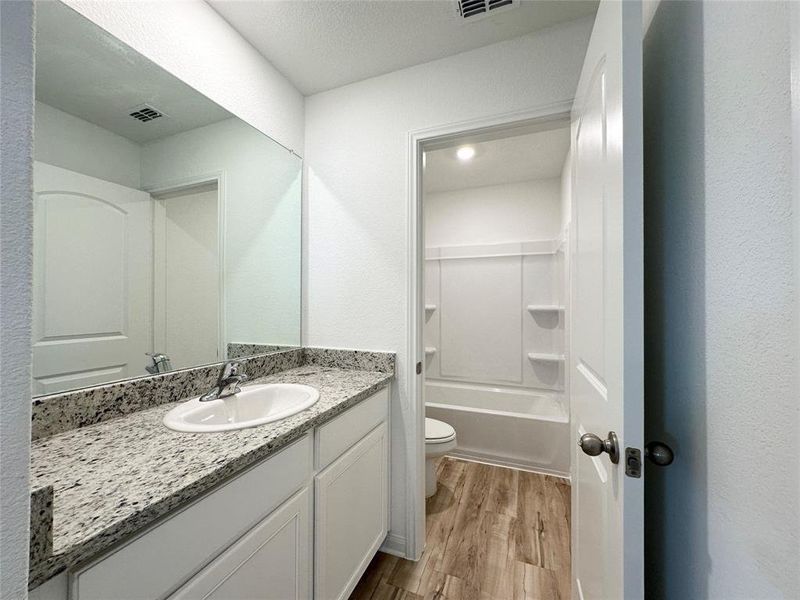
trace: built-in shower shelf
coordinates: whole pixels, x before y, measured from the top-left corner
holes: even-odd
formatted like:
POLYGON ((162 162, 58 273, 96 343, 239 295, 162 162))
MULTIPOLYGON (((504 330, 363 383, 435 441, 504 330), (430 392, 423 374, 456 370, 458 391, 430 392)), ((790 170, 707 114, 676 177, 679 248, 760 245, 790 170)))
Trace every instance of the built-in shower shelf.
POLYGON ((430 356, 436 353, 437 351, 438 350, 434 347, 425 347, 424 351, 425 351, 426 356, 430 356))
POLYGON ((433 304, 426 304, 424 307, 425 311, 428 312, 432 312, 436 310, 437 309, 437 305, 433 304))
POLYGON ((557 312, 564 311, 565 307, 562 305, 528 305, 526 309, 530 312, 557 312))
POLYGON ((565 362, 565 357, 563 354, 545 353, 528 353, 528 357, 530 361, 549 362, 565 362))

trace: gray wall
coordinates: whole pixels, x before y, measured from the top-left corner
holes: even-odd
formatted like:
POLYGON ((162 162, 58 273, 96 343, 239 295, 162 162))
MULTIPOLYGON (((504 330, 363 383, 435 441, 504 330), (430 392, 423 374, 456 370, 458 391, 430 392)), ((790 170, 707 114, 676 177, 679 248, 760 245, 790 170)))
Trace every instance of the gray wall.
POLYGON ((795 284, 796 251, 793 228, 789 4, 780 2, 661 2, 644 40, 646 335, 647 439, 665 439, 676 449, 677 461, 667 471, 648 470, 646 492, 647 598, 800 598, 798 443, 797 334, 795 284))
POLYGON ((0 598, 26 598, 27 579, 29 507, 28 476, 30 434, 30 321, 31 299, 31 177, 33 97, 33 4, 28 1, 0 2, 0 141, 0 274, 0 598))

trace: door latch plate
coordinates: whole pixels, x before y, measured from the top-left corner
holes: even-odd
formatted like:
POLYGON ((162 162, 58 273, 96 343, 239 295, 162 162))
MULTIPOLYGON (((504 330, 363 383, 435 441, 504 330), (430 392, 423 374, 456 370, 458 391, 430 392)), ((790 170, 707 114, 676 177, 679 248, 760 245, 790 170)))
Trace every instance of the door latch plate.
POLYGON ((634 478, 641 478, 641 453, 640 449, 628 447, 625 451, 625 472, 627 476, 634 478))

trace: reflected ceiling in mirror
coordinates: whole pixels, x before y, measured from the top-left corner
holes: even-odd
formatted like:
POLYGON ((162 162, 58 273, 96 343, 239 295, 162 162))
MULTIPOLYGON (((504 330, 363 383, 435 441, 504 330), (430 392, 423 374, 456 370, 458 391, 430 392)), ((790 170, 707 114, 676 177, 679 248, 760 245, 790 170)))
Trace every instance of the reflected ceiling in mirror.
POLYGON ((33 395, 48 394, 273 351, 300 345, 301 195, 301 159, 236 117, 60 2, 37 2, 36 105, 34 147, 34 242, 33 395))

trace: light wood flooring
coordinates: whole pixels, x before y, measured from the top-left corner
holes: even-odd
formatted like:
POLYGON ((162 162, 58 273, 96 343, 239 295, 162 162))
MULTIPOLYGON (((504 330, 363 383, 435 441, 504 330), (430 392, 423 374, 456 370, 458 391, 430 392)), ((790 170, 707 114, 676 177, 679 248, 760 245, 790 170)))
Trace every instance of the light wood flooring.
POLYGON ((414 562, 381 553, 377 554, 351 596, 350 600, 502 600, 553 599, 568 600, 570 596, 570 486, 564 479, 445 457, 438 464, 439 486, 436 494, 427 501, 426 548, 420 561, 414 562))

